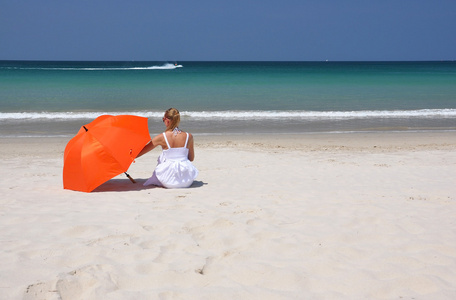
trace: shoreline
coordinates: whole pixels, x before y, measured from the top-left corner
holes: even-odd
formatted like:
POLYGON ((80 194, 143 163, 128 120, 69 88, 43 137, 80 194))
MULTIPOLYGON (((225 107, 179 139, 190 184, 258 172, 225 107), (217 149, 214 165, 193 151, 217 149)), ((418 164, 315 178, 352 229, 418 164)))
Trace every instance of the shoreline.
MULTIPOLYGON (((321 132, 295 132, 288 133, 284 132, 268 133, 211 133, 203 134, 190 132, 199 140, 204 144, 214 141, 219 141, 227 139, 236 139, 240 141, 255 140, 259 140, 278 139, 283 140, 294 139, 300 141, 308 139, 309 140, 315 139, 319 140, 324 139, 344 140, 345 137, 363 137, 381 138, 385 140, 388 138, 402 138, 406 137, 427 138, 434 140, 441 137, 449 139, 449 142, 456 142, 456 129, 437 129, 435 130, 383 130, 361 131, 343 131, 321 132)), ((45 139, 68 141, 77 134, 77 129, 74 134, 70 135, 46 136, 0 136, 0 140, 9 141, 13 142, 27 140, 34 142, 45 139)), ((155 133, 151 133, 152 138, 155 133)), ((155 134, 161 134, 159 132, 155 134)))
MULTIPOLYGON (((281 135, 334 134, 400 132, 412 133, 417 132, 456 132, 456 119, 453 117, 437 115, 433 117, 412 117, 384 118, 380 117, 366 118, 334 118, 330 117, 318 118, 304 118, 286 115, 287 111, 281 112, 285 116, 267 119, 248 117, 248 113, 255 112, 234 112, 244 116, 238 119, 234 118, 228 119, 211 116, 211 112, 207 112, 208 116, 201 118, 197 116, 193 118, 182 117, 182 129, 197 136, 262 135, 281 135)), ((82 125, 90 123, 94 119, 57 119, 48 119, 0 120, 1 128, 0 137, 72 137, 78 132, 82 125)), ((151 136, 160 133, 162 129, 162 117, 148 117, 148 125, 151 136)))
POLYGON ((102 298, 137 299, 181 298, 190 299, 298 299, 302 298, 377 299, 414 298, 451 299, 456 292, 456 252, 454 218, 456 214, 456 134, 452 132, 382 132, 340 134, 195 136, 196 157, 194 163, 200 173, 193 186, 187 189, 146 188, 141 185, 152 173, 160 151, 156 149, 135 161, 127 172, 139 181, 135 186, 121 174, 90 193, 63 190, 62 183, 63 151, 70 138, 0 138, 0 159, 6 176, 0 181, 2 234, 0 252, 2 295, 6 299, 98 299, 102 298))

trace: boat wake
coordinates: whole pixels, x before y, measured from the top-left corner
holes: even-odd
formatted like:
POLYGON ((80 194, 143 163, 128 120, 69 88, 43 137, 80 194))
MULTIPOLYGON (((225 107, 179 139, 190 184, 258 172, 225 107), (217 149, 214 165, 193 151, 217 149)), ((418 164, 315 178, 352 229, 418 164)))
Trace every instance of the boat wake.
POLYGON ((173 69, 180 68, 184 67, 182 65, 174 64, 173 64, 168 63, 161 66, 155 66, 140 68, 130 68, 133 69, 139 69, 156 70, 168 70, 173 69))
POLYGON ((172 70, 177 68, 181 68, 184 66, 182 65, 167 63, 162 65, 147 66, 129 67, 5 67, 4 69, 32 70, 42 70, 71 71, 111 71, 134 70, 172 70))

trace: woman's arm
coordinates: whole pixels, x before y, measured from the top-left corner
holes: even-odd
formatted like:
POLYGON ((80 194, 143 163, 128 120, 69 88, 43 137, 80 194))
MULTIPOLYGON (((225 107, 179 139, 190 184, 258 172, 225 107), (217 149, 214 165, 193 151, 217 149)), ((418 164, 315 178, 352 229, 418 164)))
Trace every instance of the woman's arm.
POLYGON ((191 161, 193 161, 195 156, 194 147, 194 142, 193 137, 189 132, 189 140, 187 146, 188 150, 189 148, 188 159, 191 161))
POLYGON ((151 139, 148 144, 145 146, 144 147, 140 152, 137 157, 139 157, 145 154, 155 148, 154 144, 153 143, 151 139))
POLYGON ((163 147, 163 145, 165 142, 162 134, 158 134, 160 135, 155 136, 140 152, 137 157, 139 157, 154 149, 156 147, 160 145, 163 147))

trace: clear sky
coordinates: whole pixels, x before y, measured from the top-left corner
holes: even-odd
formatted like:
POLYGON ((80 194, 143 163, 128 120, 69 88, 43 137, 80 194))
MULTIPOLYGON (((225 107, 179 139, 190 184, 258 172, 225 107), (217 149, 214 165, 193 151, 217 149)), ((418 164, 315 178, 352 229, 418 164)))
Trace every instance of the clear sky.
POLYGON ((246 0, 41 0, 0 0, 0 60, 138 60, 153 61, 248 60, 329 61, 404 60, 456 60, 456 0, 246 0))

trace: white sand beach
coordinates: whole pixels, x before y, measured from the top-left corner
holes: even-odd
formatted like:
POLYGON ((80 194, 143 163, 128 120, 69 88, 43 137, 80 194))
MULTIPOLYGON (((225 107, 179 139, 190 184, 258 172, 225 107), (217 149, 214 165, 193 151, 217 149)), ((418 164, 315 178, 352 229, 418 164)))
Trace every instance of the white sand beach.
POLYGON ((89 193, 64 190, 62 186, 63 152, 68 138, 17 138, 0 140, 0 159, 3 176, 0 185, 0 299, 262 299, 456 299, 456 133, 450 132, 420 132, 280 135, 272 136, 195 136, 195 166, 201 171, 194 185, 187 189, 143 188, 142 183, 151 175, 160 151, 156 149, 135 161, 128 173, 139 182, 134 185, 122 174, 89 193))

